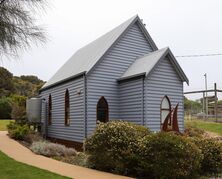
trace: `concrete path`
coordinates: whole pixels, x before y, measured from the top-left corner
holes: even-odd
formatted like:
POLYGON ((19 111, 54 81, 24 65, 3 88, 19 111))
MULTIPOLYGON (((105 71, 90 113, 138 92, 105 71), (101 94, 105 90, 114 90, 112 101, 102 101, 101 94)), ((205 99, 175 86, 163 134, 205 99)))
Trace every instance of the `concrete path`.
POLYGON ((24 163, 43 169, 65 176, 67 176, 76 179, 127 179, 128 177, 121 176, 108 173, 90 169, 78 166, 65 163, 61 162, 39 155, 37 155, 33 153, 28 149, 17 142, 16 141, 9 138, 6 131, 0 131, 0 150, 10 157, 20 162, 24 163))

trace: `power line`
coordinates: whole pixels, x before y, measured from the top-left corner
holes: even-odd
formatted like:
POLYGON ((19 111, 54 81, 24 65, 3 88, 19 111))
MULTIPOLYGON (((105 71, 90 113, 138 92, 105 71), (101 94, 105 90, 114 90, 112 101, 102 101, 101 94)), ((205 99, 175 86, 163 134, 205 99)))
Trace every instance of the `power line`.
POLYGON ((192 55, 188 55, 174 56, 178 58, 191 57, 199 57, 212 56, 222 56, 222 53, 219 53, 215 54, 202 54, 192 55))

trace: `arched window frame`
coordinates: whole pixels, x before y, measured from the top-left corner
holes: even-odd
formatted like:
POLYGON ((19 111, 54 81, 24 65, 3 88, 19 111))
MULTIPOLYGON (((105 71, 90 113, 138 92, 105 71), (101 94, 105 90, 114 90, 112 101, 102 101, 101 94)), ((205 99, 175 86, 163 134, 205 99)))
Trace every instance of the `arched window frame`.
POLYGON ((49 94, 48 101, 48 125, 51 125, 52 123, 52 99, 51 94, 49 94))
POLYGON ((109 106, 107 101, 104 96, 101 96, 97 103, 97 114, 96 118, 97 120, 97 124, 99 121, 102 122, 108 122, 109 120, 109 106), (99 120, 99 109, 100 111, 99 107, 100 103, 103 99, 103 103, 104 101, 106 105, 105 112, 105 120, 104 121, 99 120))
MULTIPOLYGON (((171 103, 169 98, 166 94, 162 99, 161 101, 160 110, 160 121, 161 125, 162 125, 164 121, 162 119, 162 111, 166 111, 170 112, 171 110, 171 103), (169 106, 169 108, 162 108, 163 103, 164 99, 167 99, 169 106)), ((171 119, 169 122, 169 125, 171 125, 171 119)))
POLYGON ((66 89, 65 96, 65 126, 69 126, 70 124, 70 100, 69 93, 68 89, 66 89))

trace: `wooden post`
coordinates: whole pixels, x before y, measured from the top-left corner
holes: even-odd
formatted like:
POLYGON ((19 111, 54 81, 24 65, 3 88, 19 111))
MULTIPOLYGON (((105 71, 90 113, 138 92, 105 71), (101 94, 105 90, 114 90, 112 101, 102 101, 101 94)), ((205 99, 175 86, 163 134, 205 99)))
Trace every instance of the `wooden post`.
POLYGON ((206 114, 205 107, 206 109, 205 102, 205 92, 203 92, 203 110, 204 116, 203 117, 205 121, 206 118, 206 114))
POLYGON ((208 118, 208 97, 207 90, 208 92, 207 87, 207 74, 205 73, 204 77, 205 75, 205 84, 206 92, 205 90, 206 98, 205 102, 206 108, 205 107, 206 114, 207 120, 208 118))
POLYGON ((216 122, 218 122, 217 109, 217 99, 218 101, 217 96, 217 85, 218 84, 214 83, 214 87, 215 99, 214 111, 215 115, 216 122))
POLYGON ((203 91, 203 96, 202 103, 203 107, 202 105, 203 109, 203 113, 205 113, 205 101, 204 103, 205 97, 205 93, 203 91))

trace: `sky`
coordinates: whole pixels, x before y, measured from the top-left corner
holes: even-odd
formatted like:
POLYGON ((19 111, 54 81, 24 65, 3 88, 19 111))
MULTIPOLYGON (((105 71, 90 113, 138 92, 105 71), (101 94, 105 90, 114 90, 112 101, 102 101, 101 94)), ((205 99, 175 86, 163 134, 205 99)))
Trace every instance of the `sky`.
MULTIPOLYGON (((36 17, 40 25, 46 28, 48 40, 46 44, 37 46, 33 45, 29 51, 20 53, 20 59, 4 59, 0 61, 0 65, 6 68, 15 75, 36 75, 41 79, 46 81, 80 48, 89 43, 123 22, 135 15, 138 14, 145 24, 148 31, 159 49, 169 46, 175 56, 186 55, 207 54, 222 53, 222 0, 216 0, 149 0, 114 0, 110 1, 98 0, 67 0, 63 1, 59 0, 50 0, 46 12, 36 17)), ((190 81, 189 86, 184 83, 184 91, 201 90, 205 88, 204 74, 207 73, 207 83, 208 89, 213 88, 214 83, 217 83, 218 88, 222 89, 222 56, 207 56, 209 57, 187 58, 176 58, 190 81)), ((193 99, 201 97, 201 95, 189 95, 188 97, 193 99)))

